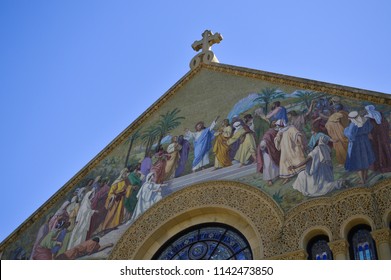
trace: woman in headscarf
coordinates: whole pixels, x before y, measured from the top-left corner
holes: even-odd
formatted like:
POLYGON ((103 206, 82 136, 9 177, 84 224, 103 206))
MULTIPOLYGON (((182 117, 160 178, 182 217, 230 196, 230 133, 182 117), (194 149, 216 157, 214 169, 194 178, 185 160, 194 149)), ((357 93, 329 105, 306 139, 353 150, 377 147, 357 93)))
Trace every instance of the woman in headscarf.
POLYGON ((297 165, 290 166, 289 169, 296 169, 305 165, 305 170, 301 171, 293 184, 293 188, 301 192, 305 196, 315 197, 324 195, 336 189, 341 189, 343 181, 334 181, 333 169, 331 157, 331 150, 328 144, 330 137, 325 135, 320 137, 317 144, 311 152, 310 152, 305 160, 297 165))
POLYGON ((161 188, 162 187, 166 186, 166 184, 158 184, 154 182, 155 173, 152 172, 147 175, 146 180, 146 181, 142 186, 137 195, 137 197, 138 201, 133 213, 132 217, 130 221, 132 222, 135 220, 143 213, 149 208, 157 202, 162 199, 161 188))
POLYGON ((368 118, 374 129, 371 132, 371 139, 370 139, 376 159, 374 163, 374 171, 378 171, 382 173, 391 172, 391 157, 390 134, 390 127, 389 123, 386 118, 384 118, 381 112, 375 110, 375 106, 371 105, 364 106, 368 114, 364 116, 368 118))
POLYGON ((373 128, 372 124, 367 119, 360 116, 357 111, 351 111, 348 116, 351 122, 348 127, 344 129, 344 135, 349 139, 347 158, 346 156, 345 169, 348 171, 357 171, 360 179, 360 184, 365 184, 368 175, 368 171, 369 167, 373 164, 375 160, 375 156, 373 152, 372 146, 369 140, 369 135, 373 128))

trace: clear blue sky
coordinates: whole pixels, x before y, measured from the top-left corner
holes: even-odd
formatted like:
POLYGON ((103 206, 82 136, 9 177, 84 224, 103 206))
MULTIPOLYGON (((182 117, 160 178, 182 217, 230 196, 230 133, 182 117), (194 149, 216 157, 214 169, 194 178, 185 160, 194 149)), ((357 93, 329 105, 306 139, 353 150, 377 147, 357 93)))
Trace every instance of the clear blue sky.
POLYGON ((190 45, 201 37, 201 33, 206 29, 221 33, 225 39, 213 49, 219 60, 223 63, 387 93, 391 93, 391 33, 391 1, 347 1, 341 0, 315 1, 242 1, 238 4, 234 1, 124 1, 73 0, 61 1, 1 0, 0 5, 0 137, 1 158, 0 165, 2 199, 0 205, 0 240, 3 240, 69 180, 133 121, 185 74, 189 71, 189 62, 195 54, 190 45))

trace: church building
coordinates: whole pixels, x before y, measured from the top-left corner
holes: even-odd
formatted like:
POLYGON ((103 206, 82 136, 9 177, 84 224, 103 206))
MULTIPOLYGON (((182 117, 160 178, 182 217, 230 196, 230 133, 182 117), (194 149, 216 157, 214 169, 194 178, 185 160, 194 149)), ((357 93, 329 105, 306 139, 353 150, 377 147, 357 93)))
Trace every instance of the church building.
POLYGON ((223 40, 223 35, 206 30, 199 41, 193 42, 192 47, 197 53, 190 63, 190 70, 45 203, 0 244, 1 259, 60 260, 88 259, 133 260, 167 259, 206 260, 323 260, 376 260, 391 259, 391 96, 387 94, 219 63, 211 47, 223 40))

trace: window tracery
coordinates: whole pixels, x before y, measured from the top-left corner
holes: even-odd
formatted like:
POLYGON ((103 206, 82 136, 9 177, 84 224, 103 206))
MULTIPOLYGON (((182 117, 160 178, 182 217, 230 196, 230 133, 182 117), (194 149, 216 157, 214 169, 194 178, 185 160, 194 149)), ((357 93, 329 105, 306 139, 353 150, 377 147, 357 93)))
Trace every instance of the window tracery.
POLYGON ((244 236, 239 232, 233 228, 222 224, 202 224, 181 232, 168 241, 155 255, 152 259, 171 260, 248 260, 252 259, 252 253, 248 243, 244 236))
POLYGON ((376 260, 377 256, 375 242, 370 234, 371 230, 370 226, 364 225, 357 225, 350 230, 348 237, 350 252, 350 258, 356 260, 376 260))
POLYGON ((326 235, 320 235, 313 237, 309 242, 307 246, 308 259, 313 260, 332 260, 333 256, 331 251, 328 245, 329 239, 326 235))

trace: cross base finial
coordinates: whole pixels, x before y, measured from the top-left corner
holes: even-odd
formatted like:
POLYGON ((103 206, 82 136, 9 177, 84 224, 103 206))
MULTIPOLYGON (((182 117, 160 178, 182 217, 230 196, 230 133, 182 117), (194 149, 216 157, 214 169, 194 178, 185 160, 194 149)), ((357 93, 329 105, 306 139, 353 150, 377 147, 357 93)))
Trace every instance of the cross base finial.
POLYGON ((217 58, 211 50, 211 46, 216 43, 220 43, 220 42, 223 38, 220 33, 216 33, 214 34, 209 30, 205 30, 202 34, 202 40, 195 41, 192 45, 192 47, 195 51, 199 51, 201 49, 203 50, 195 56, 193 58, 190 63, 190 68, 193 69, 197 67, 200 63, 210 64, 212 62, 219 62, 217 58))

